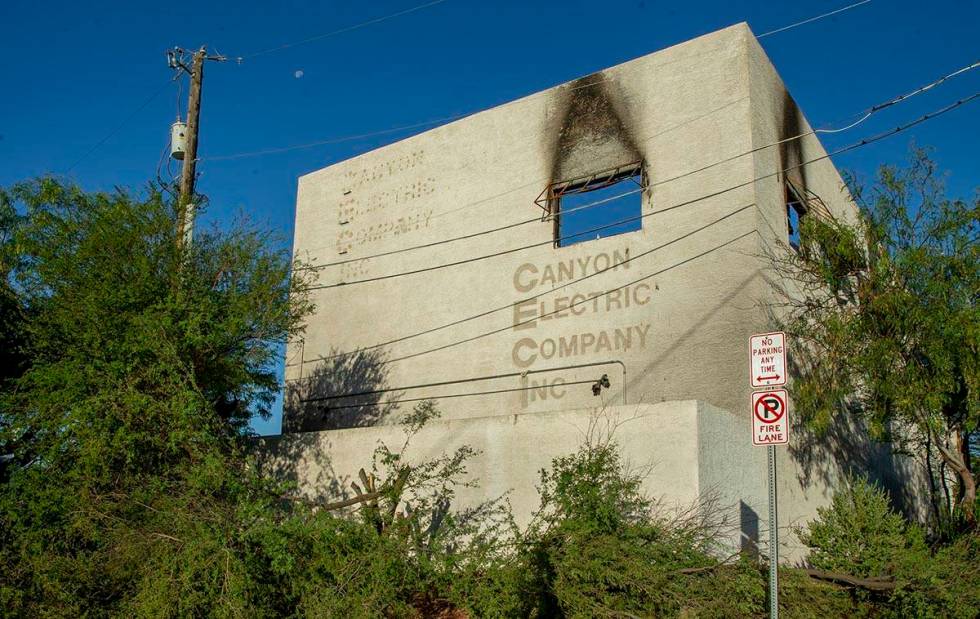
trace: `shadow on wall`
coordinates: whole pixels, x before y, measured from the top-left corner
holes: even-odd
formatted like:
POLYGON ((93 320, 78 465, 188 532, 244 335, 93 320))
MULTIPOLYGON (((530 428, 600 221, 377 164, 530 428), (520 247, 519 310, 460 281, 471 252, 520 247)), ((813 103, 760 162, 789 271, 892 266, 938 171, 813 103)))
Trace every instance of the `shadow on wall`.
POLYGON ((399 393, 392 392, 372 393, 387 389, 389 372, 383 351, 376 349, 330 358, 338 352, 332 349, 327 358, 302 378, 287 383, 284 397, 283 434, 370 426, 382 423, 395 411, 397 405, 389 402, 401 398, 399 393))
MULTIPOLYGON (((810 487, 816 482, 832 489, 839 482, 838 473, 864 476, 887 491, 893 505, 907 516, 913 518, 920 514, 923 497, 916 495, 917 481, 912 457, 899 457, 889 444, 873 440, 861 416, 859 404, 855 403, 840 411, 824 432, 818 433, 806 427, 801 415, 793 415, 792 439, 788 447, 790 455, 800 464, 798 477, 802 487, 810 487)), ((790 377, 797 377, 806 371, 807 363, 820 363, 817 359, 804 360, 804 364, 790 355, 787 361, 790 377)))
MULTIPOLYGON (((285 389, 283 413, 283 435, 257 439, 255 446, 258 467, 264 473, 295 488, 302 486, 302 494, 322 500, 342 500, 352 497, 349 476, 339 476, 330 463, 331 442, 329 437, 316 431, 369 426, 382 422, 397 406, 386 401, 399 399, 399 394, 393 392, 371 393, 354 397, 347 394, 382 391, 387 388, 388 369, 384 362, 385 354, 377 349, 326 359, 302 378, 288 382, 285 389)), ((367 445, 363 458, 365 466, 370 465, 374 446, 367 445)), ((333 349, 327 356, 338 354, 333 349)))
MULTIPOLYGON (((352 495, 349 484, 353 480, 348 476, 338 476, 332 465, 329 455, 331 444, 329 440, 322 435, 313 433, 294 433, 257 439, 253 446, 257 468, 264 476, 286 484, 294 493, 302 487, 302 491, 297 493, 308 497, 328 501, 349 499, 352 495)), ((371 454, 370 445, 365 457, 366 462, 370 461, 371 454)))
MULTIPOLYGON (((709 323, 722 312, 732 310, 734 302, 755 279, 761 275, 757 269, 743 279, 717 303, 702 313, 689 328, 677 336, 669 346, 657 352, 655 358, 636 373, 627 388, 632 395, 643 386, 642 381, 649 376, 664 376, 664 386, 659 394, 642 393, 634 397, 640 402, 652 402, 668 400, 703 399, 698 391, 689 391, 681 390, 668 380, 667 372, 662 367, 669 367, 677 362, 676 352, 692 345, 699 335, 704 325, 709 323)), ((708 402, 725 410, 738 410, 726 402, 708 402)))
POLYGON ((756 511, 750 506, 743 501, 739 499, 739 550, 745 556, 755 559, 759 558, 759 517, 756 511))

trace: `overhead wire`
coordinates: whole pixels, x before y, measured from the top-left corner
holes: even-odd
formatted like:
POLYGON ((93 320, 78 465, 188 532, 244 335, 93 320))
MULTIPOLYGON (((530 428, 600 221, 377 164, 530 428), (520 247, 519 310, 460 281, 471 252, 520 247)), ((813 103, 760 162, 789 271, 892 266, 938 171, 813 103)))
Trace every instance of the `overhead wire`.
MULTIPOLYGON (((432 1, 379 17, 297 41, 285 44, 237 57, 239 64, 244 60, 312 42, 366 27, 427 8, 448 1, 446 0, 432 0, 432 1)), ((80 163, 118 133, 137 114, 148 106, 166 88, 166 83, 156 90, 141 104, 128 115, 115 127, 65 169, 65 175, 69 173, 80 163)), ((426 123, 418 123, 414 128, 447 121, 451 119, 440 119, 426 123)), ((180 116, 179 85, 178 86, 178 119, 180 116)), ((378 132, 373 135, 380 135, 397 131, 390 130, 385 132, 378 132)), ((359 139, 354 136, 347 139, 359 139)), ((279 152, 276 148, 271 152, 279 152)), ((333 142, 326 140, 325 144, 333 142)), ((258 154, 267 154, 264 151, 258 154)), ((396 129, 403 130, 408 128, 396 129)))
MULTIPOLYGON (((340 143, 395 133, 425 126, 458 120, 485 112, 522 104, 550 95, 558 87, 565 93, 598 86, 614 81, 595 73, 588 76, 590 82, 573 86, 567 82, 558 84, 516 99, 494 104, 472 111, 435 119, 363 133, 335 137, 313 142, 289 146, 204 157, 198 157, 196 161, 221 161, 288 152, 295 150, 311 148, 316 146, 340 143)), ((717 53, 717 49, 712 49, 661 63, 657 68, 717 53)))
POLYGON ((170 169, 171 158, 168 157, 168 151, 170 151, 172 144, 172 140, 168 138, 167 142, 162 151, 156 169, 156 176, 158 184, 162 190, 169 194, 173 199, 178 197, 171 187, 173 183, 173 174, 170 169), (165 182, 160 174, 163 166, 164 157, 167 157, 167 172, 171 177, 169 181, 165 182))
MULTIPOLYGON (((863 112, 859 112, 845 118, 860 117, 857 121, 839 128, 829 127, 814 129, 809 132, 786 138, 775 143, 759 147, 755 150, 761 150, 806 137, 812 134, 834 134, 853 128, 862 123, 875 113, 935 87, 954 77, 980 67, 980 62, 973 63, 937 78, 925 85, 868 108, 863 112)), ((653 135, 642 139, 641 141, 648 141, 672 130, 703 118, 742 100, 736 99, 703 115, 679 124, 653 135)), ((485 201, 481 200, 474 203, 467 204, 452 210, 434 214, 433 218, 444 216, 472 207, 485 201)), ((536 183, 533 182, 505 192, 507 193, 536 183)), ((733 157, 734 159, 756 151, 750 151, 733 157)), ((545 178, 535 182, 539 183, 549 180, 545 178)), ((717 165, 728 161, 722 161, 713 165, 717 165)), ((695 170, 694 173, 704 170, 695 170)))
MULTIPOLYGON (((324 145, 334 144, 392 134, 417 128, 460 120, 486 111, 526 103, 532 100, 548 95, 551 88, 540 90, 520 98, 481 108, 477 110, 456 114, 440 118, 363 133, 341 136, 302 144, 229 154, 204 157, 199 157, 196 161, 222 161, 282 153, 324 145)), ((552 88, 562 88, 564 92, 572 92, 580 89, 596 87, 612 80, 594 74, 587 77, 593 78, 587 83, 574 86, 568 86, 564 83, 553 86, 552 88)), ((686 57, 666 62, 659 66, 694 59, 717 51, 713 49, 686 57)))
POLYGON ((115 135, 130 121, 140 112, 152 103, 163 91, 169 84, 169 80, 157 89, 138 106, 126 116, 112 129, 101 139, 79 157, 65 170, 65 174, 69 173, 80 163, 88 157, 115 135))
MULTIPOLYGON (((549 239, 531 244, 455 261, 412 270, 366 278, 352 281, 330 284, 307 286, 305 290, 319 290, 373 282, 438 270, 484 260, 543 246, 555 245, 556 239, 549 239)), ((616 221, 557 238, 558 242, 579 237, 643 219, 706 199, 719 194, 714 194, 687 201, 662 209, 616 221)), ((565 211, 565 214, 607 203, 629 195, 644 191, 649 188, 645 186, 565 211)), ((730 191, 735 188, 729 188, 720 193, 730 191)))
MULTIPOLYGON (((353 141, 390 134, 417 128, 460 120, 490 110, 517 104, 521 104, 546 95, 550 89, 542 90, 518 99, 490 106, 473 111, 456 114, 445 117, 363 133, 342 136, 296 145, 206 157, 199 157, 196 161, 224 161, 272 154, 276 154, 326 145, 353 141)), ((604 78, 596 78, 588 83, 565 88, 565 93, 595 86, 611 81, 604 78)), ((564 86, 560 84, 554 87, 564 86)))
POLYGON ((473 382, 496 380, 518 377, 524 377, 534 374, 548 373, 558 371, 566 371, 589 368, 593 368, 605 365, 622 364, 614 359, 609 361, 574 364, 559 367, 486 375, 461 379, 456 379, 405 386, 391 387, 339 394, 326 395, 303 399, 302 402, 322 401, 383 394, 387 393, 456 385, 473 382))
POLYGON ((178 72, 173 79, 176 85, 176 119, 179 121, 182 117, 181 98, 182 100, 182 73, 178 72))
POLYGON ((222 155, 206 157, 199 157, 196 161, 225 161, 280 153, 326 145, 334 144, 380 136, 453 121, 469 116, 469 112, 455 115, 388 129, 380 130, 361 134, 345 136, 317 141, 293 146, 273 148, 227 155, 222 155))
MULTIPOLYGON (((931 89, 954 77, 980 67, 980 62, 973 62, 909 92, 904 93, 868 108, 858 120, 843 127, 815 129, 768 144, 760 146, 670 178, 657 181, 647 186, 652 188, 690 176, 754 153, 813 135, 839 133, 856 127, 878 112, 931 89)), ((317 270, 408 252, 512 229, 519 226, 540 222, 541 217, 534 217, 489 229, 458 236, 358 257, 353 257, 322 264, 300 267, 300 270, 317 270)), ((738 99, 696 117, 639 140, 643 142, 651 140, 710 115, 743 99, 738 99)), ((548 179, 539 179, 498 194, 469 203, 450 211, 434 215, 437 216, 460 211, 523 188, 537 184, 548 179)), ((604 204, 607 200, 596 203, 587 203, 565 213, 581 210, 604 204)), ((621 197, 637 191, 633 191, 615 197, 621 197)))
POLYGON ((871 2, 871 0, 862 0, 835 10, 800 21, 757 35, 756 39, 759 39, 782 32, 837 14, 844 12, 857 7, 871 2))
POLYGON ((976 61, 971 64, 954 71, 939 78, 906 94, 900 95, 887 102, 877 105, 871 108, 872 113, 899 103, 907 99, 940 85, 946 81, 976 68, 980 66, 980 61, 976 61))
MULTIPOLYGON (((335 288, 379 281, 438 270, 493 258, 554 243, 557 239, 550 239, 540 242, 431 266, 337 283, 308 286, 305 290, 314 290, 335 288)), ((788 138, 750 150, 688 172, 632 190, 566 210, 566 214, 595 207, 623 197, 650 189, 706 170, 749 154, 815 133, 817 129, 792 138, 788 138)), ((611 228, 622 224, 640 220, 658 213, 658 210, 619 221, 610 223, 558 238, 558 242, 611 228)), ((741 188, 780 172, 776 172, 681 203, 670 208, 698 202, 741 188)), ((541 220, 537 218, 514 224, 520 225, 541 220)))
MULTIPOLYGON (((300 267, 296 270, 318 270, 406 252, 477 237, 514 228, 519 226, 542 221, 541 217, 534 217, 526 220, 522 220, 494 228, 466 234, 455 237, 377 253, 366 256, 355 257, 317 265, 308 265, 300 267)), ((528 187, 538 185, 548 179, 536 179, 529 182, 466 204, 450 211, 434 214, 433 218, 446 215, 467 208, 483 204, 489 201, 528 187)), ((744 97, 729 102, 702 114, 641 139, 640 142, 645 142, 707 117, 744 100, 744 97)), ((578 210, 582 206, 588 206, 592 204, 585 204, 573 209, 566 210, 565 214, 578 210)), ((613 198, 619 198, 636 192, 632 191, 613 198)))
POLYGON ((359 29, 405 15, 446 2, 448 0, 432 0, 432 1, 372 19, 299 40, 236 57, 239 64, 245 60, 302 45, 359 29))
MULTIPOLYGON (((457 114, 441 118, 364 133, 326 139, 297 145, 258 150, 232 154, 198 158, 198 161, 219 161, 281 153, 320 146, 352 141, 396 133, 422 127, 455 121, 499 106, 492 106, 472 112, 457 114)), ((343 33, 432 6, 447 0, 438 0, 372 20, 298 41, 237 57, 239 64, 246 59, 292 47, 343 33)), ((758 36, 760 38, 815 21, 871 1, 866 0, 858 3, 768 32, 758 36)), ((599 79, 592 83, 576 87, 580 88, 591 87, 609 80, 599 79)), ((523 101, 545 93, 538 92, 518 100, 523 101)))
POLYGON ((330 359, 358 354, 371 350, 384 347, 426 335, 509 309, 515 305, 530 302, 568 287, 631 263, 650 254, 677 243, 752 207, 756 204, 752 203, 730 212, 721 217, 661 244, 607 267, 574 279, 541 292, 482 312, 435 327, 352 351, 317 357, 316 361, 325 361, 330 359))
MULTIPOLYGON (((826 154, 749 181, 754 182, 769 177, 866 146, 895 135, 975 100, 980 96, 980 91, 970 96, 961 99, 887 131, 876 134, 826 154)), ((569 309, 592 299, 591 297, 577 303, 571 303, 558 309, 537 315, 532 319, 516 322, 497 329, 428 349, 389 359, 384 359, 377 362, 378 365, 385 365, 414 358, 467 343, 519 327, 569 309)), ((652 273, 601 293, 597 298, 602 297, 636 284, 683 265, 720 249, 758 231, 753 229, 722 244, 652 273)), ((357 354, 356 350, 348 354, 357 354)))
POLYGON ((649 279, 708 255, 758 231, 753 229, 712 248, 641 277, 620 286, 605 291, 596 297, 590 297, 577 302, 570 302, 568 306, 564 306, 558 309, 536 315, 535 318, 518 321, 497 329, 421 351, 378 361, 376 365, 385 365, 419 357, 424 355, 454 347, 506 331, 511 330, 583 304, 608 295, 649 279))

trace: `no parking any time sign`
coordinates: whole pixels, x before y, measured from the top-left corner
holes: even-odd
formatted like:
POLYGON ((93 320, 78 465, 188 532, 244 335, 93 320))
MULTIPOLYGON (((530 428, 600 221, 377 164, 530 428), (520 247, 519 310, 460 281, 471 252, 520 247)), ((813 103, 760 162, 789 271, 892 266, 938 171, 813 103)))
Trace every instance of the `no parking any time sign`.
POLYGON ((752 388, 761 388, 786 385, 786 357, 785 336, 783 332, 773 332, 764 334, 752 335, 750 342, 751 374, 750 379, 752 388))
POLYGON ((788 443, 789 418, 787 392, 781 389, 757 392, 751 395, 751 403, 753 438, 753 444, 757 446, 764 446, 788 443))

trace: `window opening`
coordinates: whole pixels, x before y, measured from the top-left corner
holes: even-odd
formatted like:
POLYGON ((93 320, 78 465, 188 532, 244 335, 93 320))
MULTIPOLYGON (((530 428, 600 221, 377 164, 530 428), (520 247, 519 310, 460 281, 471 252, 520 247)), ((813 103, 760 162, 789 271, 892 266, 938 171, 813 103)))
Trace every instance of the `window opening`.
POLYGON ((785 193, 787 224, 788 238, 789 245, 799 251, 800 243, 800 227, 805 216, 808 210, 806 201, 800 197, 800 194, 792 183, 787 182, 785 185, 785 193))
POLYGON ((545 217, 552 218, 555 246, 562 247, 634 231, 642 229, 642 191, 646 184, 641 163, 636 162, 594 174, 586 177, 555 183, 549 186, 535 202, 545 210, 545 217))

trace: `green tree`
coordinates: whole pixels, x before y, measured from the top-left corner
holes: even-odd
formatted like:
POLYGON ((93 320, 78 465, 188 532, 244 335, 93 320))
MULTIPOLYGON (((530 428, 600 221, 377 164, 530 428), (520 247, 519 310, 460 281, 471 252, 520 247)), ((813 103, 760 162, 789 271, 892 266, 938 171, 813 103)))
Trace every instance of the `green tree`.
POLYGON ((284 341, 297 333, 311 307, 288 252, 275 249, 270 236, 241 223, 229 231, 197 233, 191 247, 178 248, 175 231, 176 209, 161 193, 88 193, 53 179, 41 179, 0 191, 0 254, 14 319, 3 326, 25 362, 0 385, 0 447, 14 456, 0 485, 0 604, 6 616, 333 616, 343 613, 358 617, 430 615, 452 607, 471 588, 460 575, 482 573, 507 527, 506 514, 491 504, 458 513, 449 508, 472 450, 466 448, 422 462, 407 462, 402 454, 413 434, 438 413, 424 402, 406 420, 406 439, 400 451, 365 449, 366 464, 352 499, 332 502, 302 499, 290 485, 265 477, 247 425, 251 415, 266 414, 279 388, 274 369, 284 341))
MULTIPOLYGON (((269 236, 241 223, 227 232, 204 232, 184 251, 176 246, 174 205, 153 189, 139 196, 122 191, 90 194, 49 177, 0 191, 0 208, 5 215, 2 253, 6 292, 20 321, 12 334, 29 360, 22 374, 6 382, 0 401, 0 443, 13 457, 0 490, 2 601, 9 606, 21 599, 25 614, 38 612, 29 605, 42 600, 48 613, 73 614, 98 600, 94 608, 109 609, 136 594, 141 566, 167 554, 160 547, 188 548, 182 535, 211 527, 213 545, 200 544, 200 552, 223 547, 217 540, 232 540, 241 528, 240 509, 252 514, 263 503, 262 482, 249 471, 244 451, 251 415, 266 415, 279 388, 274 363, 283 342, 296 332, 309 307, 299 279, 290 277, 291 259, 288 252, 273 249, 269 236)), ((195 587, 220 586, 201 577, 195 587)))
POLYGON ((789 249, 772 257, 778 273, 793 284, 782 290, 789 308, 785 323, 800 371, 792 390, 796 407, 813 428, 824 431, 835 416, 855 412, 878 438, 891 442, 899 449, 940 454, 943 469, 935 479, 944 482, 947 469, 956 479, 955 495, 947 509, 970 526, 976 526, 976 463, 969 447, 976 442, 980 415, 980 314, 976 305, 980 292, 980 259, 977 242, 980 229, 980 197, 971 201, 947 198, 935 165, 924 152, 916 149, 907 167, 882 166, 871 190, 851 189, 861 205, 859 220, 853 224, 808 215, 802 220, 800 249, 789 249))
MULTIPOLYGON (((524 535, 518 560, 526 579, 522 585, 527 617, 675 616, 686 610, 699 616, 719 616, 695 590, 698 583, 687 579, 684 570, 707 574, 719 567, 717 538, 719 526, 710 500, 682 510, 664 508, 642 493, 642 474, 629 468, 615 443, 605 439, 589 441, 572 454, 553 459, 549 469, 540 471, 541 506, 524 535)), ((764 596, 759 583, 739 582, 754 591, 735 603, 728 597, 724 616, 750 616, 764 596)), ((736 583, 715 581, 714 596, 722 598, 721 591, 736 583)), ((743 576, 736 567, 735 581, 743 576)))

